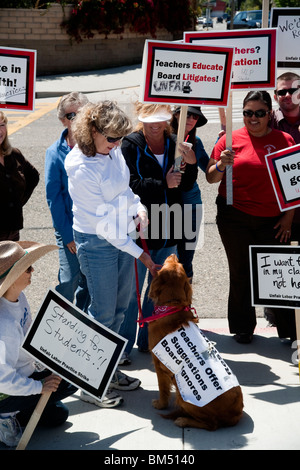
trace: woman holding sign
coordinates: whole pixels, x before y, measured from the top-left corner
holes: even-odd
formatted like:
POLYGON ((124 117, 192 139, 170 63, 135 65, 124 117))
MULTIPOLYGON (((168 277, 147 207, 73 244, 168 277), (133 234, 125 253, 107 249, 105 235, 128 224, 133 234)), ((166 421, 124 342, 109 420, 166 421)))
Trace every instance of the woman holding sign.
POLYGON ((272 103, 270 95, 265 91, 250 91, 245 98, 243 104, 244 127, 232 133, 232 150, 226 149, 226 136, 221 137, 213 149, 207 170, 207 182, 212 183, 219 183, 219 194, 217 198, 217 223, 220 235, 228 258, 230 278, 230 287, 228 303, 228 316, 230 332, 235 334, 235 339, 241 343, 251 343, 256 323, 255 309, 251 304, 251 293, 249 255, 249 245, 271 245, 289 242, 294 210, 281 213, 279 208, 265 161, 265 155, 296 144, 293 139, 288 133, 269 128, 270 114, 272 110, 272 103), (226 205, 226 168, 229 164, 233 166, 233 205, 226 205))
MULTIPOLYGON (((180 263, 182 263, 188 277, 192 284, 193 272, 193 259, 196 245, 199 233, 202 214, 202 207, 201 192, 196 180, 193 186, 189 191, 182 191, 182 202, 185 216, 183 220, 189 222, 188 211, 192 212, 192 222, 191 226, 185 223, 185 228, 182 239, 178 242, 177 247, 178 256, 180 263), (187 228, 190 233, 187 233, 187 228)), ((192 106, 188 106, 187 113, 187 117, 185 131, 185 141, 190 144, 191 149, 182 149, 184 158, 191 153, 196 158, 197 166, 205 173, 209 159, 202 142, 196 134, 197 129, 203 126, 207 123, 207 119, 203 114, 200 107, 192 106)), ((174 110, 171 125, 177 135, 180 113, 180 107, 174 110)))
MULTIPOLYGON (((122 151, 130 171, 130 185, 133 191, 140 196, 142 203, 147 207, 149 220, 149 224, 144 236, 152 258, 160 266, 169 255, 176 252, 176 246, 182 235, 182 222, 181 190, 188 190, 192 188, 197 176, 197 168, 195 156, 187 163, 184 173, 174 172, 174 165, 176 137, 171 131, 170 122, 172 115, 170 106, 151 103, 137 103, 136 104, 136 113, 138 117, 138 122, 134 132, 124 138, 122 145, 122 151)), ((136 285, 133 281, 131 288, 131 298, 120 333, 129 340, 124 352, 128 355, 134 345, 136 334, 136 323, 138 311, 136 285)), ((145 323, 139 331, 137 342, 140 351, 148 351, 148 341, 147 326, 145 323)), ((150 274, 147 283, 147 288, 143 303, 143 317, 151 316, 153 309, 153 302, 146 296, 152 279, 150 274)), ((148 271, 139 261, 137 264, 139 287, 141 291, 148 271)), ((128 364, 129 360, 126 356, 123 360, 128 364)))
POLYGON ((9 446, 17 446, 23 432, 21 428, 26 426, 42 394, 52 392, 40 419, 40 423, 49 426, 56 426, 64 423, 68 416, 68 409, 59 401, 75 393, 76 388, 47 370, 38 371, 36 361, 26 351, 22 350, 21 346, 31 322, 30 308, 23 291, 31 282, 31 277, 33 270, 32 264, 40 258, 56 248, 54 245, 44 245, 32 242, 1 241, 0 246, 0 441, 9 446))

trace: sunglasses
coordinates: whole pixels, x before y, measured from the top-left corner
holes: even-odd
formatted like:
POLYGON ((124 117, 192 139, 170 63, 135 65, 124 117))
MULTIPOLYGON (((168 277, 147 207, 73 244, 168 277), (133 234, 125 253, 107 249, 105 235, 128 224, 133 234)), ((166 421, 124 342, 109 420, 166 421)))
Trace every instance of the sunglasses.
POLYGON ((32 265, 31 267, 30 265, 26 270, 25 272, 27 273, 31 273, 33 269, 32 265))
POLYGON ((187 118, 193 118, 194 120, 198 120, 199 116, 196 114, 189 112, 187 112, 187 118))
POLYGON ((287 92, 288 93, 291 95, 297 91, 297 90, 300 91, 300 89, 298 88, 289 88, 291 89, 287 89, 275 90, 275 93, 280 96, 286 96, 287 92))
POLYGON ((65 117, 69 120, 75 119, 73 118, 77 115, 76 114, 75 112, 72 112, 65 114, 65 117))
POLYGON ((269 114, 269 111, 263 110, 265 109, 261 109, 256 111, 255 112, 251 110, 243 110, 243 116, 248 117, 252 117, 254 114, 256 118, 262 118, 269 114))
POLYGON ((99 129, 95 124, 94 122, 94 124, 96 129, 98 133, 99 133, 104 136, 109 143, 114 143, 121 140, 123 138, 121 137, 112 137, 108 136, 99 129))

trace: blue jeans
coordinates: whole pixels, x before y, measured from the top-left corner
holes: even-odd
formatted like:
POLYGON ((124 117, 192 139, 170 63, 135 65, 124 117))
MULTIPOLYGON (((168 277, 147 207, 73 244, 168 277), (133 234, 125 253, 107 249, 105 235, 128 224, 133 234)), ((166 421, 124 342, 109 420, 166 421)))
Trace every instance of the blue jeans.
MULTIPOLYGON (((137 330, 138 307, 137 300, 136 283, 134 278, 131 286, 130 301, 127 311, 125 313, 125 317, 119 332, 121 336, 122 336, 128 340, 125 350, 128 355, 130 353, 135 343, 137 330)), ((157 250, 149 250, 151 257, 155 264, 162 265, 168 256, 176 252, 176 246, 164 248, 157 250)), ((151 316, 154 308, 152 300, 147 297, 152 279, 150 272, 148 274, 148 282, 142 306, 142 313, 144 318, 151 316)), ((148 330, 146 322, 139 330, 137 341, 138 347, 143 350, 148 350, 148 330)), ((139 290, 141 294, 147 271, 146 267, 141 261, 137 260, 137 266, 139 286, 139 290)))
POLYGON ((75 305, 82 310, 86 312, 89 304, 89 294, 85 277, 81 272, 79 262, 76 254, 72 254, 68 248, 63 242, 62 238, 59 232, 55 231, 56 243, 59 249, 59 270, 58 277, 59 283, 56 287, 56 291, 58 292, 68 300, 73 303, 75 296, 75 305))
MULTIPOLYGON (((56 392, 52 392, 41 417, 40 423, 50 426, 54 426, 62 424, 68 417, 68 409, 63 405, 58 403, 62 400, 74 394, 77 390, 77 388, 66 381, 62 380, 56 392), (59 406, 59 410, 55 409, 59 406)), ((34 395, 22 396, 10 396, 0 401, 0 415, 9 413, 18 412, 17 417, 21 426, 26 426, 41 396, 39 393, 34 395)), ((52 373, 47 370, 39 372, 34 372, 31 377, 35 380, 41 380, 52 373)))
POLYGON ((74 239, 76 244, 78 257, 81 269, 86 278, 90 297, 90 303, 87 312, 103 325, 115 332, 118 333, 130 300, 130 294, 134 273, 134 258, 130 255, 116 248, 104 239, 92 234, 81 233, 74 230, 74 239))

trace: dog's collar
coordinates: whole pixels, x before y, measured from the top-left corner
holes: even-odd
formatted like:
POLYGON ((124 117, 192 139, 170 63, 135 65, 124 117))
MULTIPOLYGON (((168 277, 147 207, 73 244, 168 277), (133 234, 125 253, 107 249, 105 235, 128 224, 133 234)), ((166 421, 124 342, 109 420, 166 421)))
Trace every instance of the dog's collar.
POLYGON ((176 313, 180 311, 192 311, 195 318, 199 318, 194 307, 186 306, 187 307, 166 306, 154 306, 154 311, 152 316, 144 318, 138 320, 139 323, 146 323, 157 320, 163 317, 176 313))

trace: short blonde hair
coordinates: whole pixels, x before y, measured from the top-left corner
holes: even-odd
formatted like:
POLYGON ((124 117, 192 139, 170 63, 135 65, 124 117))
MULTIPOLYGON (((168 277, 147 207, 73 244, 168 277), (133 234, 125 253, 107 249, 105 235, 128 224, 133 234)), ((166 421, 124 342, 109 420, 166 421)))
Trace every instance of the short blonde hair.
POLYGON ((72 124, 72 129, 74 136, 81 151, 87 156, 94 156, 97 154, 92 134, 93 128, 107 136, 121 138, 130 133, 132 129, 132 125, 130 120, 126 114, 119 108, 115 102, 107 100, 96 104, 89 103, 80 109, 75 118, 72 124))
MULTIPOLYGON (((171 107, 168 105, 159 104, 151 103, 146 103, 136 102, 135 104, 135 108, 137 116, 141 115, 143 117, 151 116, 152 115, 160 112, 172 114, 171 107)), ((143 130, 143 122, 139 121, 136 126, 135 129, 136 132, 143 130)), ((166 132, 168 136, 171 132, 171 127, 169 123, 167 121, 165 132, 166 132)))
MULTIPOLYGON (((8 138, 8 134, 6 131, 6 135, 1 145, 1 149, 3 156, 10 155, 12 151, 12 148, 8 138)), ((8 121, 7 116, 5 115, 3 111, 0 111, 0 122, 4 121, 4 122, 7 127, 8 121)))

